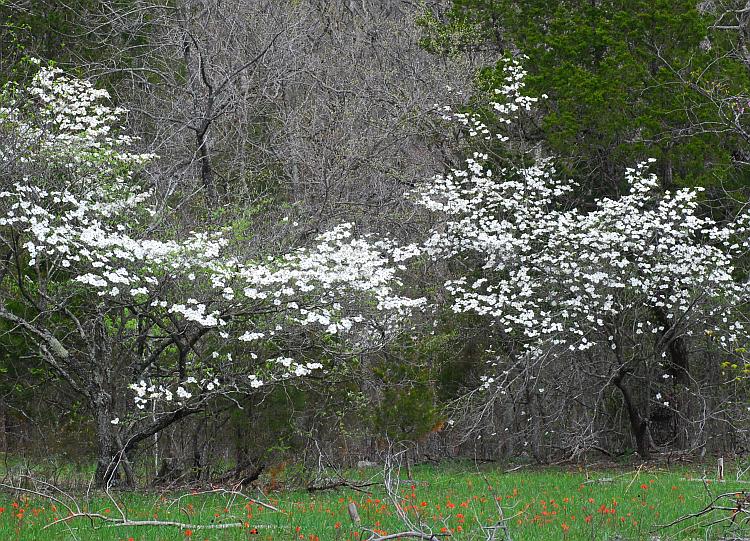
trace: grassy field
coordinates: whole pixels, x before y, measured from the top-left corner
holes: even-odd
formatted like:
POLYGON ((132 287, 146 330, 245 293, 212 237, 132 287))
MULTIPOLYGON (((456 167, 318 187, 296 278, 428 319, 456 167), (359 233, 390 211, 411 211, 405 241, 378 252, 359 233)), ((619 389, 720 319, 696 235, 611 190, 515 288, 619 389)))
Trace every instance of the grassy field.
MULTIPOLYGON (((620 471, 542 470, 520 470, 509 473, 486 467, 480 473, 470 466, 422 467, 413 468, 414 481, 400 482, 401 505, 413 519, 430 525, 435 533, 450 534, 453 540, 487 539, 481 527, 498 523, 498 503, 503 507, 512 540, 582 540, 717 539, 727 536, 729 522, 707 527, 706 523, 731 516, 731 510, 722 510, 667 529, 656 528, 683 515, 700 510, 711 500, 711 494, 750 490, 750 484, 741 481, 703 482, 701 470, 623 467, 620 471)), ((214 494, 190 494, 123 493, 115 496, 121 508, 131 520, 170 520, 193 524, 223 524, 239 521, 243 526, 219 530, 193 528, 141 526, 109 526, 101 520, 76 519, 45 527, 69 514, 61 505, 30 496, 0 492, 0 540, 112 540, 122 541, 171 540, 297 540, 314 541, 367 539, 368 533, 350 522, 347 507, 351 501, 357 504, 363 526, 389 533, 404 530, 397 518, 394 504, 375 486, 370 495, 344 488, 313 493, 301 492, 271 493, 266 501, 279 507, 278 513, 237 498, 214 494)), ((102 496, 78 500, 82 509, 108 517, 121 516, 113 502, 102 496)), ((750 528, 734 525, 731 531, 735 538, 750 536, 750 528)), ((377 478, 377 470, 351 474, 360 479, 377 478)))

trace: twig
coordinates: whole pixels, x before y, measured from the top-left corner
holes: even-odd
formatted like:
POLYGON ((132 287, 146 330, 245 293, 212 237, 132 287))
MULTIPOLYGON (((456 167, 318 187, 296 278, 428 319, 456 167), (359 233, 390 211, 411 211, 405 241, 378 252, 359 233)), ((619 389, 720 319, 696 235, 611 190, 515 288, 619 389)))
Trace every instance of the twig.
POLYGON ((624 492, 628 492, 630 488, 639 476, 644 464, 641 464, 638 468, 633 478, 627 486, 624 492))
MULTIPOLYGON (((110 527, 151 526, 160 527, 174 527, 193 530, 222 529, 245 527, 245 523, 241 521, 218 524, 195 524, 176 521, 160 520, 132 520, 128 518, 124 511, 107 489, 105 492, 119 513, 120 517, 111 517, 103 514, 82 511, 77 502, 69 495, 46 482, 40 481, 45 486, 66 496, 70 500, 71 505, 52 494, 38 490, 12 485, 0 483, 0 487, 30 494, 58 503, 68 511, 68 515, 53 521, 41 528, 46 529, 57 524, 66 523, 78 518, 85 518, 91 521, 100 520, 110 527)), ((183 497, 219 493, 234 496, 240 496, 250 502, 277 512, 281 512, 278 508, 266 503, 250 498, 241 492, 233 490, 215 489, 184 495, 177 499, 177 504, 183 497)), ((255 525, 254 528, 274 528, 270 525, 255 525)))
POLYGON ((46 529, 56 524, 67 522, 74 519, 79 518, 97 519, 107 523, 107 526, 127 527, 132 526, 168 526, 183 529, 199 530, 204 529, 225 529, 245 526, 243 522, 236 522, 221 524, 192 524, 174 521, 146 520, 133 520, 109 517, 98 513, 78 512, 56 520, 44 526, 42 529, 46 529))
POLYGON ((330 490, 344 487, 367 494, 371 494, 370 491, 363 490, 363 488, 379 484, 375 482, 353 483, 343 479, 335 481, 321 485, 309 485, 306 490, 309 492, 314 492, 319 491, 330 490))
POLYGON ((237 490, 230 490, 222 488, 213 489, 193 492, 181 496, 174 502, 178 502, 187 497, 198 496, 206 494, 222 494, 234 496, 238 496, 253 504, 258 505, 275 512, 283 513, 284 512, 272 505, 255 499, 248 496, 242 492, 237 490))
POLYGON ((484 473, 481 472, 477 463, 476 467, 478 472, 481 476, 493 500, 498 511, 498 519, 495 525, 496 526, 485 528, 492 531, 488 536, 488 541, 495 541, 496 535, 498 530, 502 530, 504 535, 505 541, 512 541, 512 537, 509 530, 507 520, 505 516, 504 510, 499 500, 493 487, 484 473))
POLYGON ((424 539, 430 541, 437 541, 440 536, 446 537, 451 535, 449 534, 435 534, 416 531, 408 531, 380 536, 373 531, 365 529, 373 534, 373 536, 366 539, 365 541, 384 541, 394 539, 407 538, 424 539))
MULTIPOLYGON (((709 504, 705 506, 702 510, 684 515, 664 525, 656 525, 654 530, 667 528, 693 518, 697 518, 705 515, 713 511, 731 511, 735 512, 740 511, 747 513, 745 509, 740 506, 740 508, 735 507, 717 506, 716 503, 723 498, 736 498, 738 493, 737 491, 720 494, 713 498, 709 504)), ((733 516, 727 516, 711 523, 714 524, 728 520, 732 520, 733 516)))
POLYGON ((608 477, 602 477, 604 478, 592 479, 588 480, 583 483, 581 483, 585 485, 599 483, 609 483, 614 481, 614 478, 608 477))

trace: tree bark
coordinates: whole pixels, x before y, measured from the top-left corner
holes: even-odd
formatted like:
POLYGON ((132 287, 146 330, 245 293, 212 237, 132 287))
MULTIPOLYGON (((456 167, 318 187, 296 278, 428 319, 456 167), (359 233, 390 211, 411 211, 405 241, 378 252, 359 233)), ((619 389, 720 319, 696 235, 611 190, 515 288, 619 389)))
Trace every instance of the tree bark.
POLYGON ((100 392, 100 397, 94 400, 92 407, 94 416, 97 442, 97 466, 95 476, 95 484, 97 488, 102 488, 119 480, 121 469, 125 476, 124 485, 133 487, 137 481, 128 458, 129 454, 135 449, 140 442, 151 437, 177 421, 197 412, 200 408, 184 408, 163 414, 151 423, 132 432, 124 434, 119 433, 117 427, 110 422, 117 416, 108 403, 104 394, 100 392))
POLYGON ((633 399, 631 391, 623 382, 624 377, 624 373, 620 373, 614 378, 613 383, 620 391, 623 397, 631 428, 631 433, 635 441, 638 455, 644 460, 648 460, 651 458, 648 434, 648 420, 642 417, 633 399))
POLYGON ((97 465, 95 473, 95 486, 98 488, 104 488, 116 481, 119 465, 119 459, 124 452, 118 453, 119 449, 116 443, 115 430, 115 425, 111 424, 112 418, 110 409, 106 404, 106 397, 100 396, 95 399, 94 407, 94 411, 97 445, 97 465))
POLYGON ((0 452, 5 453, 8 451, 7 442, 7 432, 6 428, 7 424, 7 418, 6 407, 4 403, 0 401, 0 452))
POLYGON ((206 125, 196 132, 196 143, 199 156, 199 167, 201 180, 205 190, 207 200, 211 206, 216 206, 218 202, 218 192, 213 167, 211 161, 210 151, 207 134, 208 130, 208 122, 206 125))
POLYGON ((688 346, 684 337, 678 334, 678 329, 673 327, 672 323, 663 310, 657 310, 656 312, 659 323, 666 329, 662 337, 665 342, 669 363, 668 373, 674 378, 673 415, 674 437, 678 448, 686 448, 689 444, 688 433, 690 429, 689 402, 690 395, 688 389, 691 383, 691 376, 690 359, 688 351, 688 346))

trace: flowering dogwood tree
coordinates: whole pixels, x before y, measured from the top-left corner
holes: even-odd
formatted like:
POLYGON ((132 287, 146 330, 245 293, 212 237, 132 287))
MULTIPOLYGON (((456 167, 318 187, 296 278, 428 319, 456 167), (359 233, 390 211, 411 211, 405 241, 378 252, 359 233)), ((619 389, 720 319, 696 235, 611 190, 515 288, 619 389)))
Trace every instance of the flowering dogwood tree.
POLYGON ((94 415, 99 453, 97 483, 108 484, 122 464, 130 482, 127 455, 137 444, 179 419, 199 410, 216 394, 253 393, 276 382, 305 377, 336 360, 337 351, 378 347, 396 332, 400 320, 423 301, 397 295, 396 263, 405 256, 384 240, 377 243, 358 237, 352 224, 343 224, 319 236, 311 247, 279 256, 249 256, 228 233, 191 232, 183 235, 168 232, 169 216, 160 210, 158 195, 146 187, 142 170, 155 156, 130 152, 133 141, 118 127, 124 111, 106 105, 108 95, 88 82, 66 76, 58 69, 41 67, 28 88, 5 87, 0 104, 0 164, 3 179, 0 194, 0 234, 2 253, 0 316, 14 333, 26 335, 32 349, 85 399, 94 415), (378 333, 370 332, 372 322, 378 322, 378 333))
MULTIPOLYGON (((690 363, 686 344, 693 336, 713 335, 717 347, 730 353, 747 344, 747 329, 742 311, 747 301, 747 284, 735 276, 737 263, 747 250, 747 215, 722 226, 699 211, 699 188, 664 192, 645 162, 626 172, 626 193, 620 197, 596 200, 590 209, 569 208, 569 196, 576 187, 557 176, 550 160, 536 157, 537 151, 524 154, 522 167, 507 162, 495 170, 488 154, 476 153, 466 161, 466 167, 437 177, 417 190, 416 203, 445 216, 445 221, 419 249, 432 257, 463 260, 467 273, 446 283, 456 313, 473 313, 485 318, 502 353, 491 356, 483 388, 504 394, 510 392, 515 382, 526 377, 534 393, 550 392, 544 385, 532 382, 546 366, 561 380, 567 371, 588 374, 580 394, 598 396, 608 387, 619 390, 639 455, 649 457, 649 404, 676 410, 680 405, 661 399, 669 385, 690 382, 690 363)), ((530 110, 533 100, 522 95, 524 71, 517 62, 508 62, 506 86, 497 92, 505 101, 494 105, 503 126, 511 124, 519 111, 530 110)), ((493 134, 477 115, 446 113, 447 118, 460 120, 472 136, 485 140, 508 141, 507 133, 493 134)), ((568 390, 568 398, 577 396, 573 390, 568 390)))

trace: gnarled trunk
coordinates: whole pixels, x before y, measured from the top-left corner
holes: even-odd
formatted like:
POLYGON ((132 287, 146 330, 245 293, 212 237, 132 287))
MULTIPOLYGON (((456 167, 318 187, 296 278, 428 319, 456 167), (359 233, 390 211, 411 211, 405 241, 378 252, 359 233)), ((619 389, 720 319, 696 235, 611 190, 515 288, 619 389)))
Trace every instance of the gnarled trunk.
POLYGON ((98 446, 97 467, 95 477, 96 486, 101 488, 113 483, 119 483, 124 486, 135 487, 135 476, 128 456, 140 442, 152 437, 174 423, 200 410, 199 408, 183 408, 164 413, 150 423, 143 425, 126 433, 121 433, 117 426, 111 423, 116 413, 104 403, 93 410, 96 421, 97 441, 98 446))
POLYGON ((624 374, 620 373, 613 379, 613 383, 620 391, 623 397, 631 428, 631 433, 634 438, 638 455, 644 460, 650 460, 650 441, 648 427, 648 420, 643 417, 640 413, 637 406, 634 402, 631 391, 623 382, 624 374))
POLYGON ((95 396, 92 406, 94 411, 95 428, 97 443, 97 464, 95 474, 95 487, 102 488, 116 484, 131 487, 135 486, 135 476, 127 456, 128 449, 123 443, 116 424, 111 423, 115 416, 105 393, 100 393, 95 396))

